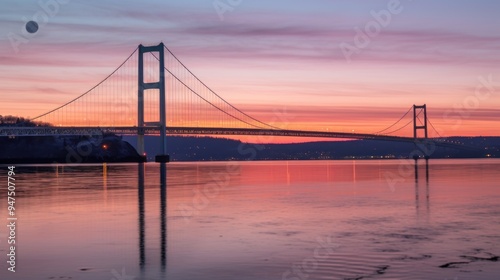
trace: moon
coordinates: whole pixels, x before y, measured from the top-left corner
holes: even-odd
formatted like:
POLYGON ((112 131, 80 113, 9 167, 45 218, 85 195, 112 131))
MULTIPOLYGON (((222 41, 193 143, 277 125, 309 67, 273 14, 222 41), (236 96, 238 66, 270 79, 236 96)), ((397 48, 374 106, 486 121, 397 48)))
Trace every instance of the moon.
POLYGON ((34 21, 30 21, 26 23, 26 28, 27 32, 32 33, 38 32, 37 31, 39 27, 37 22, 34 21))

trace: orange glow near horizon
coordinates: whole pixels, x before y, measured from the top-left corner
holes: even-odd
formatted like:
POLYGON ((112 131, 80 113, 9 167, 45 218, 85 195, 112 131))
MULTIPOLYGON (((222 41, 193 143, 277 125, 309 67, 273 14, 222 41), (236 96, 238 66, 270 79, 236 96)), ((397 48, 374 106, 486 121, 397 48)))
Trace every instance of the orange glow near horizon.
MULTIPOLYGON (((408 91, 408 85, 389 81, 354 83, 357 71, 351 71, 352 77, 341 75, 349 80, 325 82, 329 77, 309 76, 311 80, 302 82, 294 81, 290 82, 275 74, 276 81, 263 78, 267 70, 263 73, 239 68, 234 69, 242 78, 228 80, 220 78, 230 72, 211 66, 208 59, 207 64, 197 64, 201 78, 214 85, 213 89, 221 96, 242 111, 263 122, 282 129, 355 133, 375 133, 393 124, 414 104, 427 104, 429 118, 441 136, 499 136, 500 131, 491 128, 498 127, 500 97, 491 85, 483 85, 486 77, 473 78, 451 86, 454 92, 441 85, 432 86, 434 78, 429 77, 429 84, 411 85, 412 89, 408 91), (252 77, 257 80, 248 85, 252 77)), ((118 75, 122 75, 65 107, 37 120, 59 126, 137 126, 137 83, 133 77, 137 70, 133 60, 118 75), (119 77, 127 77, 125 86, 119 77)), ((16 73, 10 73, 8 86, 22 95, 9 95, 5 88, 0 88, 4 100, 0 105, 1 114, 32 117, 54 109, 79 96, 78 92, 86 92, 87 88, 106 75, 105 67, 91 68, 84 66, 70 68, 65 79, 51 80, 52 71, 32 71, 23 80, 16 73), (78 73, 79 69, 86 69, 89 78, 83 79, 78 73), (24 104, 20 109, 18 104, 24 104)), ((167 125, 174 127, 211 127, 254 128, 221 113, 188 91, 181 91, 168 79, 166 88, 167 100, 167 125)), ((246 142, 271 143, 285 143, 311 141, 324 141, 329 139, 286 137, 242 137, 228 137, 246 142)), ((159 120, 158 92, 147 92, 145 102, 145 121, 155 121, 159 120)), ((286 77, 301 72, 287 68, 285 64, 276 67, 275 71, 286 77)), ((412 126, 408 126, 392 135, 412 136, 412 126)), ((411 121, 413 111, 394 128, 399 128, 411 121)), ((332 66, 319 65, 324 74, 332 66)), ((438 137, 431 127, 429 131, 431 137, 438 137)), ((405 79, 404 73, 394 74, 405 79)), ((113 59, 109 64, 116 63, 120 59, 113 59)), ((41 66, 37 69, 53 68, 41 66)))
MULTIPOLYGON (((368 133, 377 132, 393 124, 414 104, 427 104, 430 120, 442 136, 500 136, 500 88, 498 66, 500 36, 495 36, 498 17, 479 7, 461 7, 467 12, 490 21, 472 23, 465 28, 442 20, 443 14, 420 26, 413 20, 421 18, 422 8, 407 9, 399 24, 390 25, 366 47, 347 61, 339 45, 353 42, 353 26, 359 26, 359 15, 351 12, 361 8, 356 5, 348 9, 337 3, 310 4, 304 9, 265 13, 244 11, 229 24, 219 21, 211 10, 210 14, 184 3, 172 8, 169 3, 158 4, 157 10, 147 10, 147 18, 141 12, 144 5, 128 3, 117 17, 124 20, 119 22, 95 9, 91 2, 64 6, 66 14, 47 24, 16 49, 9 40, 2 40, 0 74, 0 114, 32 118, 67 103, 95 86, 116 69, 136 48, 138 44, 155 45, 161 41, 204 83, 228 102, 256 119, 283 129, 368 133), (164 17, 164 11, 172 11, 172 17, 164 17), (184 17, 186 10, 194 14, 184 17)), ((58 126, 137 126, 137 83, 138 61, 136 53, 106 82, 81 98, 82 106, 70 107, 40 119, 58 126)), ((208 119, 203 110, 214 110, 188 91, 178 86, 167 73, 167 120, 169 126, 242 127, 224 116, 214 114, 208 119), (195 110, 198 114, 185 115, 186 110, 195 110)), ((23 28, 22 15, 31 13, 30 5, 16 2, 17 8, 10 11, 13 15, 0 26, 5 35, 23 28)), ((158 110, 154 103, 157 97, 153 92, 146 99, 146 121, 158 120, 158 110)), ((146 81, 155 81, 159 70, 153 67, 144 73, 146 81)), ((167 56, 166 64, 173 72, 178 71, 179 65, 167 56)), ((179 76, 190 84, 195 80, 180 69, 179 76)), ((395 134, 401 136, 412 136, 410 126, 395 134)), ((306 140, 277 138, 273 142, 290 142, 306 140)), ((157 62, 154 57, 147 57, 146 64, 155 66, 157 62)), ((464 19, 447 13, 447 19, 464 19)), ((397 128, 412 120, 409 115, 397 128)), ((371 20, 367 7, 366 20, 371 20)), ((199 83, 192 88, 200 91, 199 83)), ((209 96, 209 91, 205 90, 203 97, 209 96)), ((423 10, 429 16, 429 7, 423 10)))

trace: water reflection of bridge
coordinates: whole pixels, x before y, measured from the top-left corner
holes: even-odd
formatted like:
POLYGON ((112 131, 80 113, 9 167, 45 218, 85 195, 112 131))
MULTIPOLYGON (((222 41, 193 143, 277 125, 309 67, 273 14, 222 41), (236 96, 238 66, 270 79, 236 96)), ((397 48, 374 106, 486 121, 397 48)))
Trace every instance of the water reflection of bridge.
MULTIPOLYGON (((428 220, 430 213, 430 170, 429 160, 425 160, 425 165, 423 166, 415 159, 414 171, 415 193, 415 205, 417 218, 420 219, 424 215, 428 220), (425 194, 422 195, 422 189, 420 174, 423 167, 425 174, 425 194)), ((145 206, 145 163, 138 163, 138 217, 139 239, 138 245, 139 249, 139 263, 141 278, 145 277, 146 271, 146 266, 148 259, 146 255, 146 230, 145 219, 146 215, 145 206)), ((161 269, 160 274, 162 278, 166 277, 167 265, 167 208, 167 172, 165 163, 159 163, 160 173, 160 222, 160 265, 161 269)))
MULTIPOLYGON (((415 160, 415 202, 417 214, 418 217, 420 217, 421 211, 421 197, 420 192, 419 171, 419 164, 417 160, 415 160)), ((430 179, 429 172, 429 161, 427 158, 425 161, 425 198, 426 216, 429 217, 430 211, 430 188, 429 183, 430 179)))
MULTIPOLYGON (((146 271, 146 244, 145 217, 145 167, 144 163, 139 163, 138 168, 138 204, 139 236, 139 265, 142 278, 146 271)), ((160 252, 161 274, 162 278, 165 277, 167 261, 167 236, 166 205, 167 207, 166 198, 166 163, 160 163, 160 240, 160 252)))

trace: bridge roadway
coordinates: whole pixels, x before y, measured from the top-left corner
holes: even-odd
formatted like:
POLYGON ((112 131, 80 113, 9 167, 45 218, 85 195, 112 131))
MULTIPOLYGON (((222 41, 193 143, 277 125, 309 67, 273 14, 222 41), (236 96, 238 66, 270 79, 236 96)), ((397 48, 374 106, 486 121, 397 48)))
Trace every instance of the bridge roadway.
MULTIPOLYGON (((238 136, 244 135, 259 136, 279 136, 300 137, 323 138, 349 139, 377 140, 416 143, 415 139, 411 137, 404 137, 372 134, 333 132, 307 131, 299 130, 284 130, 262 129, 232 128, 209 128, 187 127, 167 127, 167 135, 224 135, 229 136, 233 135, 238 136)), ((0 137, 15 137, 38 136, 64 136, 87 135, 101 135, 104 133, 113 133, 119 135, 137 135, 139 131, 139 127, 0 127, 0 137)), ((446 139, 436 138, 431 138, 427 140, 432 142, 437 146, 462 149, 467 148, 463 145, 454 143, 446 142, 446 139)), ((146 127, 142 129, 145 135, 159 135, 159 127, 146 127)))

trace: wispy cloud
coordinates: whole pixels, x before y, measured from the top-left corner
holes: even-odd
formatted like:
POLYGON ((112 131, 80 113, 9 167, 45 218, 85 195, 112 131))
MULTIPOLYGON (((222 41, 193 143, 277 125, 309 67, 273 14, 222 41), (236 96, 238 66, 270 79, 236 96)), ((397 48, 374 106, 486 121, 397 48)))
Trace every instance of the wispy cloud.
MULTIPOLYGON (((242 106, 250 112, 268 119, 267 111, 278 103, 284 103, 304 122, 319 122, 324 119, 349 121, 363 123, 375 119, 381 122, 394 118, 398 110, 418 102, 436 104, 433 114, 443 114, 447 105, 463 101, 463 97, 474 92, 475 77, 491 73, 498 75, 500 59, 500 34, 494 30, 500 21, 491 10, 491 6, 480 2, 471 6, 448 1, 438 4, 428 1, 405 7, 405 15, 398 18, 348 65, 339 46, 340 42, 351 42, 355 35, 354 27, 371 20, 370 10, 387 2, 344 1, 285 1, 252 1, 240 6, 227 20, 221 22, 210 1, 179 2, 167 1, 71 1, 26 44, 21 45, 21 53, 15 54, 6 35, 10 32, 20 33, 27 19, 40 9, 36 1, 24 1, 6 0, 3 5, 6 16, 0 20, 0 94, 2 98, 2 110, 14 109, 15 99, 9 104, 8 97, 12 91, 23 92, 28 99, 43 100, 40 106, 57 103, 62 96, 82 93, 119 65, 140 43, 152 44, 164 41, 196 73, 200 73, 206 83, 221 90, 220 94, 242 106), (468 19, 472 22, 466 26, 451 24, 473 7, 475 15, 484 14, 482 20, 468 19), (441 7, 454 4, 455 10, 448 13, 432 12, 436 5, 441 7), (301 99, 303 107, 296 106, 301 99)), ((498 110, 490 109, 500 105, 500 100, 495 96, 488 103, 488 107, 477 110, 467 121, 491 121, 498 117, 498 110)))

